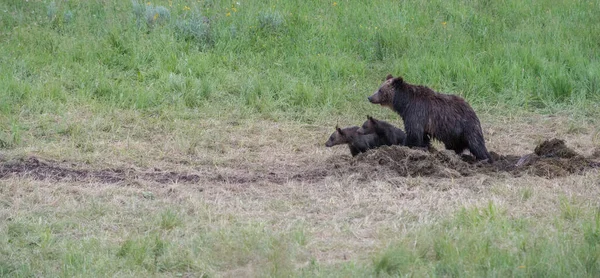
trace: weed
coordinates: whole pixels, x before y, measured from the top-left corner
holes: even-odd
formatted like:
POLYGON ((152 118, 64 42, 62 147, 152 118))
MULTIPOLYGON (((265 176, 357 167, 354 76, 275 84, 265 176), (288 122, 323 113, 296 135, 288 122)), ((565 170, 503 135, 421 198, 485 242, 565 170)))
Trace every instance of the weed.
POLYGON ((175 27, 176 32, 178 37, 186 41, 190 41, 195 43, 202 49, 211 46, 213 42, 213 38, 211 32, 211 30, 208 18, 204 16, 198 11, 193 11, 186 15, 182 18, 177 20, 175 27))
POLYGON ((525 187, 521 189, 520 188, 520 192, 521 200, 524 202, 528 200, 532 197, 533 193, 533 189, 530 187, 525 187))
POLYGON ((145 22, 146 26, 151 29, 158 25, 163 25, 169 23, 171 19, 171 13, 166 7, 162 6, 155 6, 151 4, 146 4, 140 3, 136 0, 132 0, 133 11, 138 27, 141 27, 141 23, 145 22))
POLYGON ((160 227, 163 229, 167 230, 171 230, 178 226, 182 224, 182 223, 177 213, 171 210, 167 210, 160 214, 160 227))
POLYGON ((284 17, 278 12, 263 12, 258 15, 258 28, 263 31, 267 32, 271 32, 275 33, 281 31, 285 23, 284 17))

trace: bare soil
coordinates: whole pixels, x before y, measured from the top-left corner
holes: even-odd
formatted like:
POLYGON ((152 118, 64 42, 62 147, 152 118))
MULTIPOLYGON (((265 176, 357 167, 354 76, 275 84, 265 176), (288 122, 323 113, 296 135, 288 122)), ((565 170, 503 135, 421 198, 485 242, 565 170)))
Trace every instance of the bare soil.
POLYGON ((266 183, 282 184, 290 181, 309 182, 317 182, 329 176, 337 177, 354 175, 358 180, 380 180, 390 176, 452 178, 465 177, 480 174, 496 177, 531 175, 549 179, 582 173, 588 169, 600 167, 596 154, 586 157, 567 147, 564 141, 559 139, 550 139, 539 144, 532 153, 521 156, 517 155, 501 155, 491 151, 494 163, 478 162, 470 155, 456 155, 453 151, 431 149, 427 151, 400 146, 382 147, 359 155, 353 158, 348 155, 333 156, 319 163, 310 163, 306 165, 271 165, 264 168, 251 170, 251 167, 198 169, 195 174, 156 169, 144 170, 130 168, 110 169, 88 169, 74 163, 60 162, 33 157, 10 160, 0 160, 0 178, 21 177, 39 180, 62 181, 94 181, 102 183, 116 183, 134 180, 144 180, 162 184, 173 183, 221 182, 235 184, 266 183))
POLYGON ((32 156, 32 157, 0 162, 0 178, 8 178, 16 176, 31 178, 37 180, 62 181, 94 181, 102 183, 115 183, 130 180, 140 179, 153 181, 161 183, 186 182, 196 182, 200 180, 200 176, 193 174, 188 174, 172 172, 164 172, 157 169, 152 171, 144 172, 133 169, 105 169, 99 170, 87 169, 79 167, 75 164, 48 160, 43 160, 32 156))

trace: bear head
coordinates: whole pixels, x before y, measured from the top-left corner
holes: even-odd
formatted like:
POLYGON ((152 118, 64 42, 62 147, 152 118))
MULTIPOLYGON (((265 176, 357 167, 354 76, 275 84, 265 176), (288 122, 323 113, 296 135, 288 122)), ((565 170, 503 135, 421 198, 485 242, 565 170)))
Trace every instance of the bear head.
POLYGON ((399 88, 403 83, 402 77, 397 77, 395 78, 389 73, 384 82, 368 99, 371 103, 392 108, 393 104, 394 96, 397 88, 399 88))
POLYGON ((357 130, 357 134, 362 135, 370 134, 375 133, 375 129, 378 124, 378 120, 368 115, 367 117, 367 121, 365 121, 361 127, 357 130))
POLYGON ((349 143, 349 137, 351 130, 343 129, 342 129, 337 126, 336 127, 336 132, 332 133, 325 145, 327 147, 331 147, 336 145, 345 144, 349 143))

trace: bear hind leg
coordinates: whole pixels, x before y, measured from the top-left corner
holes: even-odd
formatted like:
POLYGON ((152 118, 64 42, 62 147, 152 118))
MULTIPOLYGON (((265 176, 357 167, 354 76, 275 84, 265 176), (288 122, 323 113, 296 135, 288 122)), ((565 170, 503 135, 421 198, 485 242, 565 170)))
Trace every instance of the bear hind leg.
POLYGON ((485 146, 485 143, 482 137, 478 136, 473 136, 477 138, 472 138, 473 140, 468 141, 468 147, 471 153, 475 156, 477 160, 487 160, 492 164, 493 160, 491 156, 487 150, 485 146))

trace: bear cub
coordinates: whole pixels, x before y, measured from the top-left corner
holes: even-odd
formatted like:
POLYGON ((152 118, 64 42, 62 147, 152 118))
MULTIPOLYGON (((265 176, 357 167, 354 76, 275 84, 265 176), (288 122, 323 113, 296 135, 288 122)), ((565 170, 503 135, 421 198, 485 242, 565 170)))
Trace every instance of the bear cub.
POLYGON ((378 120, 370 116, 367 116, 367 121, 364 122, 361 128, 358 129, 357 134, 376 134, 380 139, 383 144, 388 146, 395 145, 401 145, 405 142, 406 135, 402 129, 398 128, 387 122, 380 120, 378 120))
POLYGON ((469 104, 460 96, 438 93, 427 87, 423 86, 410 84, 404 81, 402 77, 395 77, 389 74, 384 82, 368 99, 371 103, 390 108, 400 115, 404 122, 406 137, 403 144, 410 147, 428 147, 430 137, 441 141, 447 149, 453 150, 460 155, 465 149, 469 149, 472 154, 479 160, 487 160, 490 164, 493 160, 485 146, 485 142, 479 119, 469 104))
POLYGON ((336 126, 336 131, 332 133, 330 137, 326 143, 326 147, 331 147, 337 145, 343 144, 347 144, 350 150, 352 156, 355 156, 370 149, 376 148, 382 145, 380 138, 375 133, 371 134, 362 135, 357 133, 359 127, 357 126, 348 127, 341 129, 336 126))

